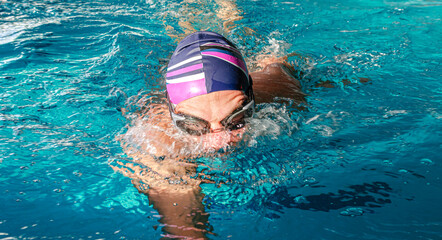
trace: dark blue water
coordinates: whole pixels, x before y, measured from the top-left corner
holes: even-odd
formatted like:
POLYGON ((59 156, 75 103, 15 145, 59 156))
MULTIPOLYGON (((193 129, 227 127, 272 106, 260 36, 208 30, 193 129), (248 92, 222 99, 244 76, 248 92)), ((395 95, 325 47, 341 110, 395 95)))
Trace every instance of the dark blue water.
POLYGON ((288 61, 303 74, 299 77, 308 96, 303 112, 288 104, 260 105, 255 121, 261 127, 251 133, 247 146, 218 157, 204 157, 199 171, 230 183, 219 188, 213 184, 203 184, 204 202, 214 234, 208 237, 215 239, 442 239, 442 190, 441 173, 442 91, 441 76, 442 6, 440 1, 201 1, 56 1, 18 1, 2 0, 0 7, 0 238, 5 239, 159 239, 162 234, 158 214, 149 203, 147 196, 138 192, 129 179, 109 167, 117 161, 132 161, 125 154, 118 139, 128 131, 132 122, 123 111, 136 112, 139 99, 162 90, 164 67, 179 38, 195 30, 210 30, 220 32, 237 44, 244 54, 250 70, 256 70, 261 55, 289 56, 288 61), (226 170, 231 174, 227 177, 220 173, 226 170))

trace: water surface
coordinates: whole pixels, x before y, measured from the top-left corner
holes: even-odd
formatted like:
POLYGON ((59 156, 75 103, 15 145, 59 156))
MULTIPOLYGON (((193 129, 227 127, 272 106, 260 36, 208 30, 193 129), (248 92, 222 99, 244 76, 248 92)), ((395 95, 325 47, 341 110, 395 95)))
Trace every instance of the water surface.
POLYGON ((162 233, 158 214, 149 204, 147 196, 139 193, 128 178, 108 166, 117 161, 130 161, 117 138, 126 132, 131 123, 122 111, 135 112, 140 106, 135 104, 141 97, 163 91, 164 68, 179 39, 195 30, 210 30, 220 32, 237 44, 244 54, 250 70, 258 69, 259 56, 271 54, 278 57, 289 56, 288 61, 303 73, 299 77, 308 96, 304 112, 291 105, 260 105, 256 120, 267 124, 263 131, 255 134, 251 145, 216 158, 202 158, 200 171, 222 179, 221 171, 228 169, 230 185, 220 188, 213 184, 203 184, 204 201, 215 235, 209 237, 215 239, 436 239, 442 238, 441 127, 441 1, 435 1, 214 1, 66 1, 48 0, 36 2, 7 0, 0 3, 0 190, 0 236, 5 239, 33 238, 92 239, 159 239, 162 233), (361 83, 359 78, 370 79, 361 83))

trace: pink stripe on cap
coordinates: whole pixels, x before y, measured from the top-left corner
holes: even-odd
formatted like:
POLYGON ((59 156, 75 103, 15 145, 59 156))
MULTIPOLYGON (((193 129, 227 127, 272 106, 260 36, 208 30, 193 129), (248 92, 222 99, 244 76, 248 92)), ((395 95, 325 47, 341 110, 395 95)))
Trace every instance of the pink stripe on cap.
POLYGON ((200 79, 198 80, 193 81, 178 83, 171 83, 166 86, 170 101, 174 104, 179 104, 180 102, 193 97, 205 94, 207 94, 207 91, 205 83, 205 79, 200 79))
POLYGON ((200 69, 204 68, 203 67, 203 64, 201 63, 199 64, 198 64, 183 68, 175 71, 169 72, 166 75, 166 77, 170 77, 185 73, 200 69))
POLYGON ((200 53, 203 55, 213 56, 222 59, 239 67, 246 73, 247 73, 246 67, 244 61, 241 60, 235 57, 228 54, 212 51, 205 51, 200 53))

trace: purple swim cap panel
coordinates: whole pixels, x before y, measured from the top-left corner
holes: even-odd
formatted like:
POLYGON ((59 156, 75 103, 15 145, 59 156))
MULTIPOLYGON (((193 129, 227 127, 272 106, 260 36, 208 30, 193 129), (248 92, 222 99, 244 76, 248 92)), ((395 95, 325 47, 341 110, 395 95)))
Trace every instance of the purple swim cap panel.
POLYGON ((211 46, 204 45, 200 47, 203 60, 206 79, 206 86, 209 93, 212 92, 226 90, 239 90, 246 91, 249 85, 248 74, 243 58, 240 54, 220 47, 215 48, 211 46))
POLYGON ((172 57, 169 63, 168 70, 166 76, 166 87, 170 100, 173 104, 177 104, 180 102, 193 97, 207 93, 205 82, 205 77, 202 59, 199 48, 190 48, 183 50, 178 54, 172 57))
POLYGON ((247 70, 244 61, 241 59, 237 58, 234 56, 224 53, 216 51, 206 51, 202 52, 202 55, 207 56, 211 56, 225 61, 238 67, 245 73, 247 72, 247 70))
POLYGON ((246 66, 240 53, 232 43, 219 34, 211 32, 197 32, 190 35, 181 41, 170 59, 166 76, 166 86, 170 101, 175 105, 187 99, 197 96, 217 91, 228 90, 241 90, 247 93, 249 88, 251 87, 246 66))

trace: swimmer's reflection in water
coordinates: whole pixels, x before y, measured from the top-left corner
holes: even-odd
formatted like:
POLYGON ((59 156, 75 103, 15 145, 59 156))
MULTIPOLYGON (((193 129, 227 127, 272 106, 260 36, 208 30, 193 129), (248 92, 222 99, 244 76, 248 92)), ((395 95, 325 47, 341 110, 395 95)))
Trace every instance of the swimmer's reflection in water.
POLYGON ((213 234, 203 202, 204 196, 199 185, 206 181, 197 174, 197 164, 189 160, 209 152, 213 153, 220 149, 228 149, 241 141, 248 128, 248 121, 253 116, 256 103, 271 102, 276 97, 293 99, 299 102, 304 101, 305 94, 301 91, 301 86, 288 65, 280 62, 270 62, 261 71, 249 73, 241 53, 234 44, 219 34, 211 32, 195 32, 182 40, 178 45, 169 62, 166 77, 166 88, 167 104, 152 104, 144 116, 129 129, 122 140, 128 155, 133 158, 134 163, 121 163, 113 168, 132 178, 134 184, 140 192, 147 194, 150 202, 162 217, 160 221, 163 225, 162 231, 165 238, 207 238, 208 234, 213 234))

